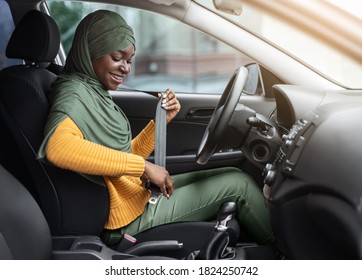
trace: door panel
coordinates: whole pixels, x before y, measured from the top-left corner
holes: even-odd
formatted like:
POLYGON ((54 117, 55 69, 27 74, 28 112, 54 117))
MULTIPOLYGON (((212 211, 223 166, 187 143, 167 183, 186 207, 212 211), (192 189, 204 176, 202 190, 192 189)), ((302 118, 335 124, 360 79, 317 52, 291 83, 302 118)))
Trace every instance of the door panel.
MULTIPOLYGON (((173 121, 167 126, 167 167, 170 173, 173 174, 202 169, 226 166, 231 166, 240 167, 245 160, 238 147, 233 147, 225 152, 219 152, 212 157, 206 165, 202 166, 198 165, 195 161, 195 157, 203 135, 215 107, 221 95, 209 94, 190 94, 178 93, 177 96, 181 104, 181 111, 173 121)), ((153 94, 135 91, 123 91, 115 91, 111 93, 115 102, 122 109, 129 119, 131 125, 133 136, 137 135, 155 115, 155 110, 158 99, 153 94)), ((251 108, 257 109, 258 113, 262 113, 268 115, 272 112, 275 105, 273 99, 265 99, 264 97, 248 96, 243 95, 240 102, 251 108)), ((233 141, 229 141, 237 143, 237 138, 233 141)), ((225 137, 234 137, 226 134, 225 137)), ((151 156, 150 160, 154 160, 151 156)))

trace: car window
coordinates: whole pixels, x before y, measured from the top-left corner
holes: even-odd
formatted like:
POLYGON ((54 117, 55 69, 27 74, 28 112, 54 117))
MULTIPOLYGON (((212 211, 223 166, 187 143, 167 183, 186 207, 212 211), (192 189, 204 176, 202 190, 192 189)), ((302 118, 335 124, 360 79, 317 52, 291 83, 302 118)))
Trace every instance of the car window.
POLYGON ((52 16, 56 21, 60 29, 65 53, 69 51, 75 29, 79 21, 88 13, 101 8, 112 10, 120 13, 134 30, 136 38, 136 54, 132 63, 132 70, 123 84, 128 87, 140 90, 161 91, 168 87, 178 92, 197 93, 206 93, 221 94, 232 74, 237 67, 252 62, 249 58, 234 49, 219 41, 184 24, 164 16, 132 8, 92 3, 65 3, 50 1, 48 5, 52 16))
POLYGON ((0 70, 8 66, 9 66, 22 63, 22 61, 18 59, 9 59, 7 58, 5 53, 7 44, 14 29, 14 24, 12 16, 7 2, 3 0, 0 0, 0 70))
MULTIPOLYGON (((223 16, 267 41, 292 56, 330 80, 344 87, 357 89, 362 88, 362 81, 361 76, 362 64, 360 59, 362 47, 362 2, 354 0, 296 1, 262 1, 244 0, 242 4, 242 11, 240 15, 232 15, 228 13, 222 13, 223 16), (350 41, 342 40, 349 37, 350 41)), ((197 0, 197 2, 219 13, 211 0, 197 0)), ((236 1, 231 1, 229 5, 240 4, 236 1)))

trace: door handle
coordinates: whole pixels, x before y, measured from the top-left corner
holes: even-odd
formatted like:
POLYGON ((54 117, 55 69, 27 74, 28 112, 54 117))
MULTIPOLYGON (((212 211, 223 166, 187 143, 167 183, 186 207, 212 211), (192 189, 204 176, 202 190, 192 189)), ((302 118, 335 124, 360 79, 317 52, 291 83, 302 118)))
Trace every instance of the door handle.
POLYGON ((187 113, 186 118, 189 119, 201 121, 209 121, 214 111, 214 108, 204 108, 202 109, 192 109, 187 113))

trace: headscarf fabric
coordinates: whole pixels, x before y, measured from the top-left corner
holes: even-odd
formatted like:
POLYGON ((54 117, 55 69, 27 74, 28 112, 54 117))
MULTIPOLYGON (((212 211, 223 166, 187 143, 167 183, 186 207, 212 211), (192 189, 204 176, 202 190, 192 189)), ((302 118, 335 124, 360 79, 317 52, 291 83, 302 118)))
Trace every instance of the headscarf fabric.
MULTIPOLYGON (((122 111, 113 101, 109 93, 98 80, 93 70, 92 61, 111 52, 123 49, 135 43, 133 32, 122 17, 113 11, 99 10, 90 14, 83 19, 77 28, 71 49, 66 61, 64 71, 53 84, 49 99, 51 105, 50 112, 45 129, 45 136, 38 153, 38 159, 45 159, 46 150, 49 139, 60 122, 69 117, 73 120, 82 133, 85 139, 120 151, 130 152, 130 145, 132 137, 128 120, 122 111)), ((103 182, 103 180, 94 180, 93 176, 89 176, 92 181, 103 182)))
POLYGON ((135 40, 133 30, 120 15, 114 12, 106 10, 99 10, 88 15, 81 21, 76 30, 72 46, 68 56, 64 71, 67 72, 81 72, 97 80, 91 64, 91 61, 114 51, 124 49, 132 44, 135 46, 135 40))

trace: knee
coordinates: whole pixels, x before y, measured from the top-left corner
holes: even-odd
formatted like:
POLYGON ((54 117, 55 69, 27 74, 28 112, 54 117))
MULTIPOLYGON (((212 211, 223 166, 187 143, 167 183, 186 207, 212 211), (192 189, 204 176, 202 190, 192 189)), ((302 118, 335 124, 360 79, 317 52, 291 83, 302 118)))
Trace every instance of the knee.
POLYGON ((246 188, 250 186, 254 187, 258 187, 258 186, 255 180, 248 174, 236 168, 231 168, 227 175, 228 180, 233 183, 236 187, 246 188))

